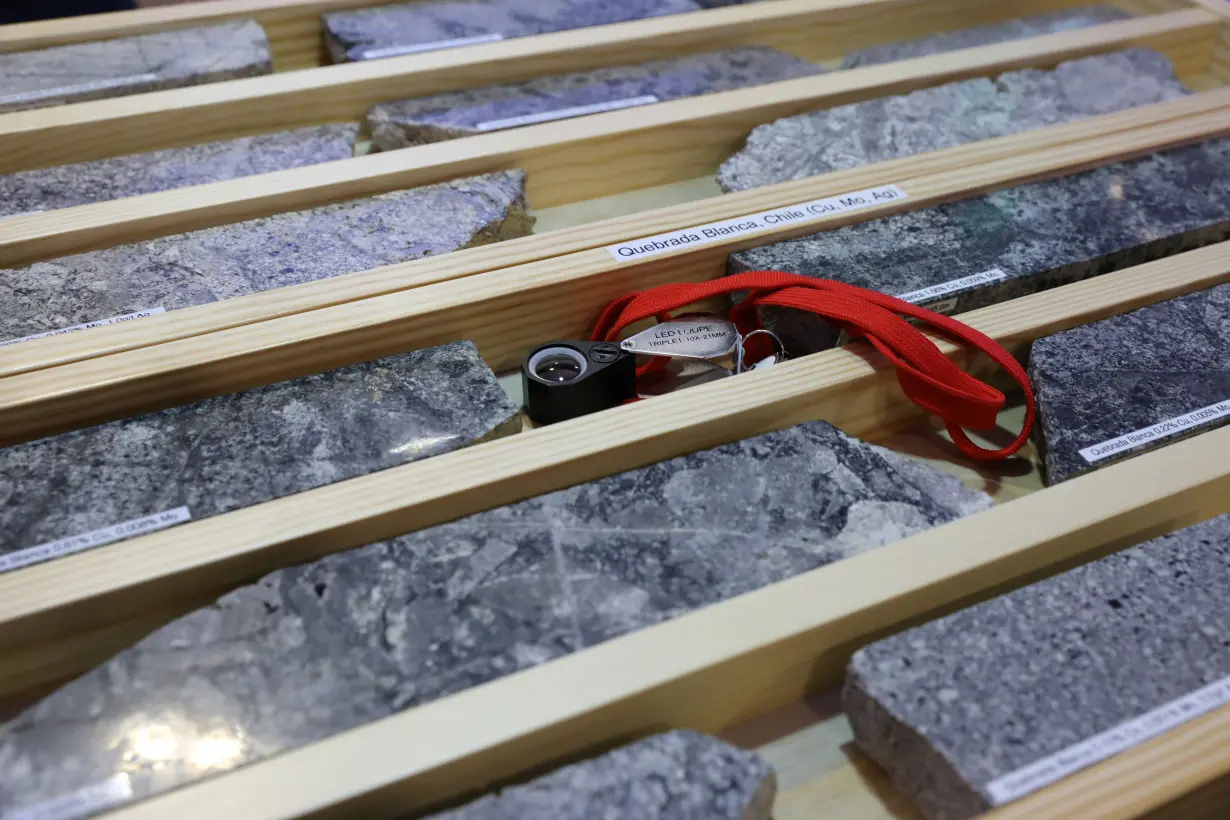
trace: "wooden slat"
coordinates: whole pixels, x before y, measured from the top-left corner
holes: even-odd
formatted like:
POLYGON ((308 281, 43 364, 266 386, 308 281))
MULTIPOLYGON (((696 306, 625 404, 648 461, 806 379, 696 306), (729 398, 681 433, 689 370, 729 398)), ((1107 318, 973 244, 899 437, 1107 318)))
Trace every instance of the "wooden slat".
MULTIPOLYGON (((951 524, 462 693, 116 812, 118 820, 153 818, 335 816, 391 817, 432 806, 571 756, 586 754, 671 725, 717 731, 839 680, 850 651, 880 635, 1047 572, 1230 510, 1230 427, 1187 440, 951 524)), ((1028 814, 1056 820, 1083 814, 1028 814)))
MULTIPOLYGON (((973 0, 819 0, 770 0, 758 3, 509 40, 496 43, 77 104, 0 116, 0 173, 287 128, 360 118, 376 102, 745 44, 790 46, 796 52, 824 41, 845 50, 875 31, 875 38, 888 38, 917 15, 932 16, 946 8, 948 25, 979 5, 973 0)), ((1129 42, 1147 43, 1168 52, 1181 72, 1205 70, 1217 18, 1205 9, 1192 9, 981 49, 951 53, 937 61, 909 64, 920 77, 902 76, 899 68, 879 67, 836 73, 832 89, 822 84, 789 107, 789 97, 777 101, 780 114, 828 100, 849 101, 861 94, 890 92, 997 69, 1041 64, 1077 54, 1103 50, 1129 42), (881 92, 858 90, 858 81, 884 84, 881 92)), ((627 109, 622 112, 640 124, 647 110, 685 110, 666 102, 648 109, 627 109)), ((707 141, 704 129, 696 129, 692 136, 707 141)), ((782 87, 790 90, 811 89, 807 84, 782 87)))
POLYGON ((0 378, 312 310, 626 241, 640 237, 730 218, 922 175, 963 168, 993 159, 1003 159, 1093 137, 1105 139, 1118 132, 1230 108, 1230 90, 1188 96, 1181 99, 852 169, 626 216, 364 272, 256 294, 177 311, 140 322, 127 323, 0 348, 0 378))
MULTIPOLYGON (((168 607, 194 590, 224 588, 272 569, 374 541, 673 456, 815 418, 826 418, 854 435, 867 435, 920 412, 901 395, 884 362, 870 360, 857 348, 830 351, 786 362, 773 368, 540 429, 384 471, 24 569, 0 575, 0 652, 9 653, 61 642, 89 623, 94 630, 168 607)), ((966 314, 962 319, 1015 350, 1036 337, 1230 280, 1230 245, 1217 245, 966 314)))
POLYGON ((1150 152, 1158 148, 1230 132, 1230 119, 1223 110, 974 166, 898 181, 911 198, 835 215, 826 215, 633 264, 617 262, 603 249, 596 249, 154 346, 5 378, 0 391, 0 443, 11 443, 89 424, 462 338, 473 339, 490 365, 498 371, 516 366, 531 346, 546 339, 585 337, 602 305, 624 294, 669 281, 698 281, 722 275, 727 255, 736 250, 918 208, 1150 152))

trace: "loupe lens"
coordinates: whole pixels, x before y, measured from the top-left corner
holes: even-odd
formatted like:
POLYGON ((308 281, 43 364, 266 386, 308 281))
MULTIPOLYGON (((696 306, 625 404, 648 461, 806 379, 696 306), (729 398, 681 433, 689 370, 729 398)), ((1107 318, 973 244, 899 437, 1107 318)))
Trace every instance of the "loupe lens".
POLYGON ((573 357, 566 355, 554 355, 543 359, 537 365, 534 374, 545 381, 564 383, 572 381, 581 375, 582 367, 573 357))

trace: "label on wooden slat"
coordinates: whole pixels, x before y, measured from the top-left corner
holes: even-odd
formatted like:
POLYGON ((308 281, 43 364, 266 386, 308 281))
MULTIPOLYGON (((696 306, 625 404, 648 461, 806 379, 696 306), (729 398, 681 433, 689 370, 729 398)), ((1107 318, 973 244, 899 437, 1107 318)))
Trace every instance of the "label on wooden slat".
POLYGON ((503 35, 498 33, 428 42, 386 47, 366 50, 360 53, 360 59, 376 59, 380 58, 398 56, 499 41, 503 40, 503 35))
POLYGON ((1079 454, 1089 463, 1093 463, 1138 445, 1165 438, 1184 431, 1205 425, 1217 420, 1230 416, 1230 400, 1226 400, 1124 435, 1108 441, 1079 450, 1079 454))
POLYGON ((165 307, 157 307, 120 316, 112 317, 87 323, 45 332, 25 337, 0 341, 0 347, 3 347, 32 340, 70 333, 91 328, 120 323, 165 313, 165 307))
POLYGON ((941 283, 900 295, 896 297, 907 302, 918 304, 938 313, 947 313, 956 308, 957 298, 932 302, 943 297, 979 285, 1007 279, 1007 274, 997 267, 986 271, 941 283))
POLYGON ((6 820, 74 820, 101 812, 131 799, 134 795, 128 773, 118 773, 107 779, 76 791, 5 815, 6 820))
POLYGON ((909 195, 894 184, 826 198, 648 237, 607 247, 608 253, 618 261, 634 261, 683 248, 701 246, 779 226, 873 206, 886 202, 906 199, 909 195))
POLYGON ((644 95, 635 97, 564 108, 512 117, 481 122, 474 127, 478 130, 485 131, 516 127, 556 120, 640 106, 659 102, 659 98, 653 95, 644 95))
POLYGON ((1112 728, 990 782, 985 790, 993 806, 999 806, 1020 798, 1054 783, 1078 771, 1123 752, 1207 713, 1230 703, 1230 677, 1226 677, 1137 717, 1123 722, 1112 728))
POLYGON ((73 95, 160 80, 159 74, 146 73, 126 77, 103 79, 67 85, 16 93, 0 96, 0 105, 17 105, 56 97, 73 95))
POLYGON ((102 546, 127 538, 152 532, 191 520, 190 508, 182 506, 177 508, 122 522, 82 534, 60 539, 0 556, 0 574, 23 567, 102 546))

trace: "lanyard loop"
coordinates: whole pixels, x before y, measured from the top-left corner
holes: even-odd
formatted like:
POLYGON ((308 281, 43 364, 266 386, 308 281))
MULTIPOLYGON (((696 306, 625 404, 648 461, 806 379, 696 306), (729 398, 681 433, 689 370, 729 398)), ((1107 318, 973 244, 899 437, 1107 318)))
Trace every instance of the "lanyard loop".
MULTIPOLYGON (((942 417, 955 445, 969 457, 979 460, 1002 460, 1017 452, 1027 442, 1035 420, 1035 399, 1027 374, 1013 356, 994 340, 963 323, 880 292, 825 279, 817 279, 776 271, 752 271, 705 282, 670 284, 625 296, 605 307, 590 339, 614 342, 627 326, 647 318, 671 319, 671 311, 717 295, 745 291, 747 295, 734 306, 730 317, 743 337, 762 328, 758 308, 762 306, 786 307, 818 314, 845 330, 852 339, 865 339, 894 365, 902 390, 915 404, 942 417), (1025 393, 1026 413, 1022 431, 1013 442, 998 451, 983 448, 971 441, 962 428, 992 429, 1006 400, 1002 392, 966 373, 940 352, 934 342, 901 316, 917 319, 953 342, 983 352, 1012 377, 1025 393)), ((755 357, 767 354, 767 339, 761 333, 747 342, 755 357)), ((638 368, 638 376, 665 365, 666 360, 657 358, 638 368)))

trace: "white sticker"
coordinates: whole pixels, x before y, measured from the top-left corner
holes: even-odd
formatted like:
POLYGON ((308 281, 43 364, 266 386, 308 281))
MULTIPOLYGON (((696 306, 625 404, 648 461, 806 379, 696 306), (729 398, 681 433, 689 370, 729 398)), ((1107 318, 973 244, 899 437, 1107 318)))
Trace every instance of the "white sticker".
POLYGON ((0 341, 0 348, 11 345, 32 340, 70 333, 86 329, 102 326, 121 323, 154 315, 166 313, 165 309, 161 306, 151 309, 95 321, 87 323, 45 332, 25 337, 0 341))
POLYGON ((487 131, 517 127, 556 120, 640 106, 659 102, 659 98, 653 95, 642 96, 546 111, 518 116, 481 122, 474 127, 478 130, 487 131))
POLYGON ((40 209, 41 210, 34 210, 22 212, 1 216, 0 217, 0 221, 13 218, 43 213, 45 211, 40 209))
POLYGON ((639 239, 606 247, 611 256, 619 261, 633 261, 673 251, 679 248, 704 245, 777 226, 855 210, 886 202, 907 199, 909 195, 895 185, 888 185, 739 217, 639 239))
POLYGON ((0 105, 13 105, 39 101, 45 99, 131 85, 159 80, 160 76, 154 72, 119 78, 103 79, 68 85, 35 90, 0 96, 0 105))
POLYGON ((1156 440, 1230 416, 1230 400, 1226 400, 1124 435, 1108 441, 1079 450, 1079 454, 1089 463, 1093 463, 1137 445, 1156 440))
POLYGON ((187 506, 177 508, 112 525, 108 527, 23 549, 0 556, 0 573, 102 546, 127 538, 167 528, 191 520, 191 515, 187 506))
POLYGON ((947 315, 951 313, 957 306, 959 302, 958 298, 954 297, 946 300, 920 305, 923 307, 936 313, 947 315))
POLYGON ((1080 770, 1118 754, 1222 706, 1230 703, 1230 676, 1220 680, 1112 728, 990 782, 985 789, 992 806, 1000 806, 1052 784, 1080 770))
POLYGON ((410 44, 365 50, 360 53, 360 59, 374 59, 412 54, 477 44, 501 41, 504 35, 496 33, 482 35, 421 43, 410 44))
POLYGON ((15 811, 5 816, 7 820, 74 820, 106 810, 131 799, 134 795, 128 773, 117 773, 106 780, 65 795, 15 811))
MULTIPOLYGON (((920 304, 978 285, 1004 280, 1008 276, 1000 269, 994 268, 986 271, 961 278, 934 285, 918 290, 899 295, 897 298, 911 303, 920 304)), ((941 313, 936 307, 931 309, 941 313)))

